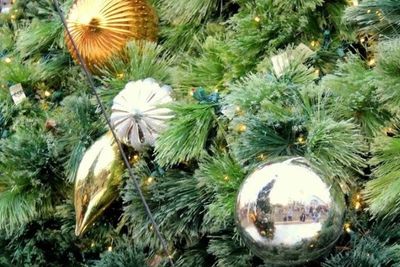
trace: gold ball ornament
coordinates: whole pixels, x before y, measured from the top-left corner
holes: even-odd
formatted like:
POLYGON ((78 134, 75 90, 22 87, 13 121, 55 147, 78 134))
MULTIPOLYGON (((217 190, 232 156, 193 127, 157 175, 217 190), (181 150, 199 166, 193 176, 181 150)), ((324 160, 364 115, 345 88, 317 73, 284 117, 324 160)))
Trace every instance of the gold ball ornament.
POLYGON ((76 225, 75 234, 80 237, 118 196, 118 188, 122 178, 122 174, 124 170, 124 165, 120 157, 118 147, 110 131, 93 144, 85 153, 81 161, 79 166, 75 183, 75 191, 74 202, 76 214, 76 225))
POLYGON ((279 159, 262 165, 247 177, 240 188, 236 205, 236 222, 238 230, 248 248, 267 263, 278 266, 296 266, 317 259, 329 251, 342 233, 345 207, 344 197, 342 192, 337 188, 329 184, 324 177, 303 158, 291 158, 279 159))
MULTIPOLYGON (((67 26, 77 46, 78 51, 91 71, 96 70, 96 66, 101 67, 114 56, 122 53, 127 43, 132 39, 141 40, 155 41, 157 37, 158 27, 158 19, 154 10, 145 0, 76 0, 69 13, 67 20, 67 26)), ((67 33, 65 33, 67 47, 75 61, 79 61, 71 41, 67 33)))

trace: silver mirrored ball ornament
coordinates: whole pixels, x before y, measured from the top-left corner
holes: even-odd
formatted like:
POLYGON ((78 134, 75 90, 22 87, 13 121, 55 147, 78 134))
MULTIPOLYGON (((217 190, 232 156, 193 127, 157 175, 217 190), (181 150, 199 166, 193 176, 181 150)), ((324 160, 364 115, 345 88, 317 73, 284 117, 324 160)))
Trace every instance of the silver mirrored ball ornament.
POLYGON ((248 176, 243 183, 238 194, 236 205, 236 223, 240 234, 251 251, 266 262, 279 266, 293 266, 302 264, 320 257, 330 250, 342 233, 345 205, 343 193, 337 188, 328 184, 324 177, 303 158, 287 158, 263 164, 248 176))

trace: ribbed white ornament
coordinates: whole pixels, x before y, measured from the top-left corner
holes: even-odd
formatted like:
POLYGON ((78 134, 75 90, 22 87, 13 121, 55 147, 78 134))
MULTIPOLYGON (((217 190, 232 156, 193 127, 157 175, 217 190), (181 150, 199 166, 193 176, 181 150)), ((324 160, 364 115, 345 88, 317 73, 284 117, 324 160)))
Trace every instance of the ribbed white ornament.
POLYGON ((154 146, 157 137, 166 127, 166 121, 172 117, 172 113, 170 109, 159 106, 173 101, 171 94, 172 89, 168 86, 162 86, 151 78, 147 79, 129 82, 121 92, 114 98, 112 108, 111 123, 120 141, 131 146, 137 150, 141 150, 147 146, 154 146))

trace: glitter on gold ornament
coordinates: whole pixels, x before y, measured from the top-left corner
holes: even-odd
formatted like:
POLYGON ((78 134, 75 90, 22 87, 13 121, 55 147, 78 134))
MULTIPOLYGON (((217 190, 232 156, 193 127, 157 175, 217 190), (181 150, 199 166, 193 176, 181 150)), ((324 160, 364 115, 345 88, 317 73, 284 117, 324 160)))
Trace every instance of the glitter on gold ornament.
MULTIPOLYGON (((68 27, 80 53, 88 66, 92 71, 96 69, 96 65, 101 67, 114 56, 122 52, 128 41, 132 39, 141 40, 148 40, 152 41, 156 40, 157 34, 158 20, 154 10, 145 0, 76 0, 69 13, 67 20, 68 27)), ((65 33, 66 42, 69 50, 73 58, 77 61, 78 58, 69 36, 65 33)))

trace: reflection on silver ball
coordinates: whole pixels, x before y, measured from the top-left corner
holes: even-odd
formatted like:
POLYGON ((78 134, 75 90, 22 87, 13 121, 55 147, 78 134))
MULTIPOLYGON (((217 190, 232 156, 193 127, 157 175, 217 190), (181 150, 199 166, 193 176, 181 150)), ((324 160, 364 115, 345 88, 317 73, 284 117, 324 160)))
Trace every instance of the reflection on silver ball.
POLYGON ((236 206, 236 222, 240 234, 251 251, 268 263, 282 266, 302 264, 320 257, 330 250, 342 233, 345 205, 343 193, 334 186, 329 186, 321 175, 313 169, 304 158, 286 158, 282 161, 267 163, 258 168, 246 178, 239 191, 236 206))

